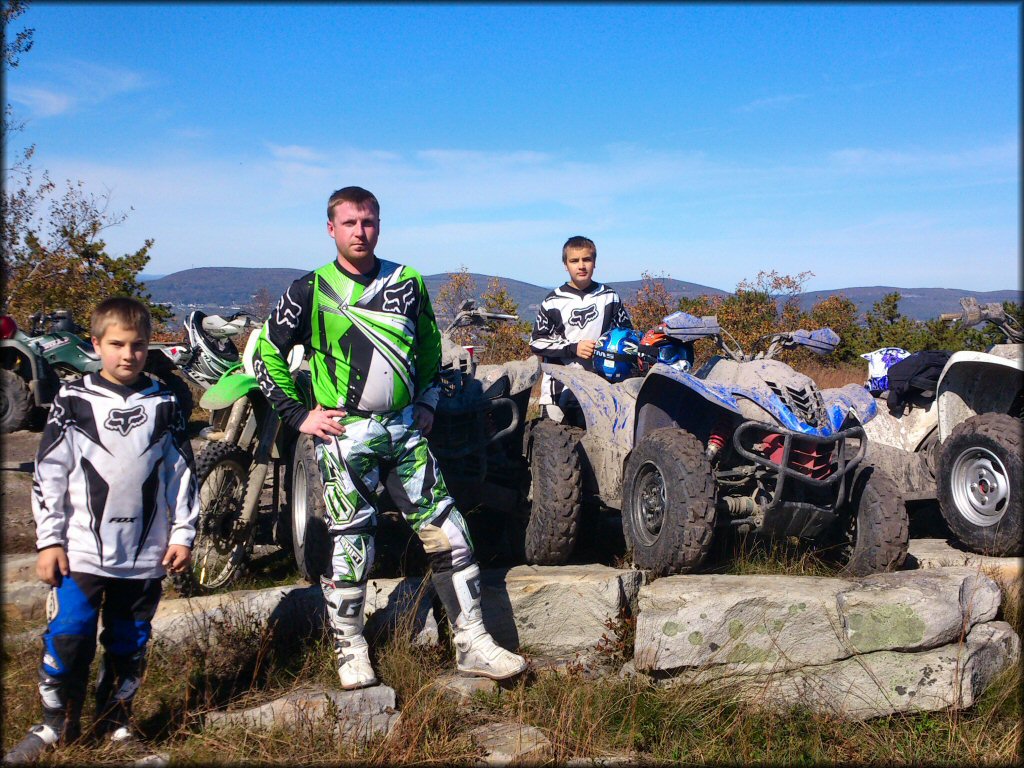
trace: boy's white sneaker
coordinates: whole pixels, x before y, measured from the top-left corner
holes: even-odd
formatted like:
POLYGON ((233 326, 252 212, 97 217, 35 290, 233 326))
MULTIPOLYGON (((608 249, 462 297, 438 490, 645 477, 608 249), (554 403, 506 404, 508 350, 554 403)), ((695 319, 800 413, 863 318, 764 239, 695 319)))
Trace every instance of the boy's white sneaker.
POLYGON ((126 726, 119 726, 110 733, 108 738, 112 743, 119 744, 125 744, 133 742, 136 740, 134 735, 130 728, 126 726))
POLYGON ((24 738, 10 750, 5 753, 3 760, 4 764, 24 764, 36 762, 42 754, 56 744, 60 736, 51 726, 40 724, 32 727, 24 738))

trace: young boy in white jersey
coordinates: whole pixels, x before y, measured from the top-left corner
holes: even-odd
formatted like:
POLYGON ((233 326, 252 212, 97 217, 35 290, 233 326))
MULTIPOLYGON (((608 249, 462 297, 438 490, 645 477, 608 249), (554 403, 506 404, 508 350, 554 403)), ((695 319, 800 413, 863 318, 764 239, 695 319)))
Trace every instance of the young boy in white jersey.
MULTIPOLYGON (((594 241, 582 236, 572 236, 563 244, 562 261, 569 276, 569 281, 551 291, 542 302, 531 336, 531 350, 545 362, 580 367, 590 367, 596 343, 605 332, 613 328, 633 328, 628 312, 613 288, 593 281, 597 255, 594 241)), ((569 394, 561 383, 543 374, 539 403, 548 417, 557 422, 565 421, 569 394)))
POLYGON ((36 459, 32 501, 37 537, 37 576, 51 586, 38 682, 44 718, 5 756, 4 763, 32 762, 51 746, 77 739, 90 666, 96 650, 98 619, 102 616, 103 629, 99 637, 104 653, 96 685, 96 733, 117 742, 131 739, 131 704, 144 672, 146 648, 166 571, 183 572, 189 565, 199 503, 185 418, 171 389, 142 374, 152 329, 148 307, 133 298, 117 297, 102 301, 91 316, 92 341, 101 359, 102 370, 62 386, 51 407, 36 459))

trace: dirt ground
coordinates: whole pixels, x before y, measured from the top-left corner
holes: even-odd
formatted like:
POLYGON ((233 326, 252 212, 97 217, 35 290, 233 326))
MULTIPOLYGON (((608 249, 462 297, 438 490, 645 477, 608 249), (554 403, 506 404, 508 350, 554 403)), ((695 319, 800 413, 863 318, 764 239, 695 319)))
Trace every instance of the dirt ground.
POLYGON ((0 502, 2 506, 3 522, 0 543, 3 554, 35 552, 35 531, 30 502, 33 464, 41 433, 23 430, 2 436, 2 451, 0 455, 0 502))

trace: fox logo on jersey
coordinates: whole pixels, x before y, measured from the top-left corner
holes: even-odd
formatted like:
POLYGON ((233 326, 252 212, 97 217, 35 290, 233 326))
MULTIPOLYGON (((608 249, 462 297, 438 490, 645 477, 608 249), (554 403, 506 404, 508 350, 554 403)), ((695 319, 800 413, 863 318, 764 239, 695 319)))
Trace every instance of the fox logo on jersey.
POLYGON ((382 309, 387 312, 408 316, 410 307, 414 305, 417 294, 415 280, 407 280, 397 286, 386 289, 383 293, 384 301, 383 299, 382 309))
POLYGON ((594 305, 589 305, 582 308, 573 310, 568 321, 568 324, 582 329, 587 323, 598 317, 598 308, 594 305))
POLYGON ((274 310, 274 322, 292 329, 297 328, 301 308, 290 296, 290 287, 282 296, 274 310))
POLYGON ((104 424, 105 428, 112 431, 118 431, 122 436, 126 436, 132 429, 143 424, 147 421, 147 416, 143 406, 139 405, 127 410, 121 410, 119 409, 111 410, 104 424))

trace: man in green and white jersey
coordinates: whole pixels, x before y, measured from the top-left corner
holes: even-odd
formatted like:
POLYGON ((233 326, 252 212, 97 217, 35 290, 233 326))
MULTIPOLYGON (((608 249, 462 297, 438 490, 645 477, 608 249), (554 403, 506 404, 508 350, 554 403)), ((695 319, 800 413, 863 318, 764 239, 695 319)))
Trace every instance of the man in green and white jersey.
POLYGON ((333 632, 342 688, 351 689, 376 684, 362 630, 366 580, 373 562, 378 480, 382 481, 430 556, 435 587, 453 626, 459 671, 503 680, 525 670, 525 659, 496 645, 484 627, 480 607, 479 567, 475 560, 466 524, 450 497, 425 437, 430 431, 439 394, 440 336, 422 276, 412 269, 375 256, 380 224, 378 201, 367 189, 347 186, 329 196, 327 232, 336 245, 337 259, 291 283, 263 327, 253 363, 261 388, 284 422, 313 437, 324 486, 325 520, 333 538, 332 576, 321 580, 333 632), (283 354, 299 343, 312 352, 310 360, 315 407, 311 412, 301 401, 283 354))

